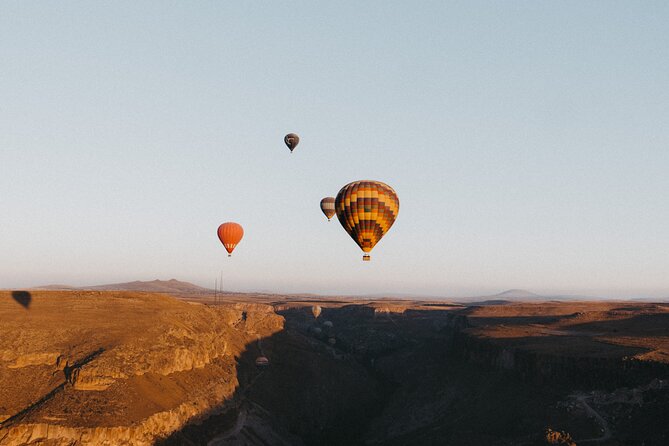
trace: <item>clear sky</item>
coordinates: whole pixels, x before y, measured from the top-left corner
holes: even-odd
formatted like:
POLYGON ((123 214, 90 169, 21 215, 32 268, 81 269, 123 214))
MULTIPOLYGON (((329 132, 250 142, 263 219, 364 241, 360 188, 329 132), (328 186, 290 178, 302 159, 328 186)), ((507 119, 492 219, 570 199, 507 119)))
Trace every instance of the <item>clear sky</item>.
POLYGON ((523 288, 537 292, 656 297, 669 295, 669 3, 664 1, 490 1, 173 2, 6 1, 0 2, 0 287, 22 287, 52 283, 78 285, 175 278, 211 287, 222 269, 227 289, 291 292, 364 293, 393 292, 456 296, 523 288), (318 206, 321 198, 360 178, 384 181, 394 187, 402 201, 398 221, 363 264, 360 251, 336 221, 327 223, 318 206), (246 235, 230 260, 216 238, 216 226, 231 219, 245 226, 246 235), (303 140, 292 155, 283 144, 283 134, 296 131, 303 140))

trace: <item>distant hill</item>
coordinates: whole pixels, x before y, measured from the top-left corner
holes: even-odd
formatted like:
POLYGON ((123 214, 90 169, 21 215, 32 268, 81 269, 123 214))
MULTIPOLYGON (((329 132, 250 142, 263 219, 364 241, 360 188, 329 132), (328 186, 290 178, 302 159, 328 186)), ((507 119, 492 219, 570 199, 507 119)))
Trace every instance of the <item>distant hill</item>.
MULTIPOLYGON (((448 298, 432 295, 428 295, 404 293, 381 293, 346 296, 351 298, 376 299, 387 299, 414 300, 418 299, 447 301, 465 304, 488 305, 502 305, 517 302, 573 301, 580 301, 601 300, 601 297, 572 295, 542 295, 522 289, 510 289, 494 295, 473 296, 457 298, 448 298)), ((138 281, 131 282, 79 287, 59 284, 53 284, 30 288, 37 290, 65 290, 130 291, 165 293, 181 295, 194 295, 211 294, 215 291, 187 282, 172 279, 168 280, 138 281)), ((317 294, 302 293, 298 294, 291 294, 292 297, 317 298, 326 297, 317 294)), ((652 302, 665 302, 669 299, 653 299, 645 298, 634 300, 652 302)), ((278 294, 270 290, 260 293, 271 295, 278 294)))
POLYGON ((210 290, 188 282, 184 282, 173 279, 165 281, 161 280, 145 281, 136 281, 124 283, 111 284, 87 287, 82 287, 79 289, 94 290, 131 291, 166 293, 207 294, 211 292, 210 290))
POLYGON ((497 294, 491 295, 468 297, 458 299, 454 299, 455 301, 469 304, 490 305, 501 305, 514 302, 534 302, 550 300, 549 297, 539 295, 530 291, 519 289, 510 289, 497 294))
POLYGON ((32 288, 42 290, 85 290, 108 291, 133 291, 162 293, 185 294, 211 294, 213 291, 188 282, 184 282, 173 279, 168 280, 138 281, 93 286, 77 287, 65 285, 49 285, 32 288))
POLYGON ((459 299, 454 299, 459 302, 482 305, 489 305, 493 304, 500 305, 507 303, 520 302, 533 302, 556 301, 583 301, 600 300, 601 297, 573 295, 540 295, 526 290, 518 289, 512 289, 494 295, 471 297, 467 297, 459 299))
POLYGON ((493 299, 500 300, 519 300, 517 301, 526 300, 542 300, 547 298, 529 291, 518 289, 511 289, 489 297, 493 299))
POLYGON ((468 304, 480 306, 494 306, 505 305, 513 303, 513 302, 509 300, 499 299, 490 299, 492 300, 475 301, 471 302, 467 302, 468 304))
POLYGON ((654 298, 647 297, 643 298, 637 298, 631 299, 636 302, 653 303, 665 303, 669 302, 669 297, 661 298, 654 298))
POLYGON ((49 284, 51 285, 47 285, 36 287, 31 288, 31 289, 38 290, 72 290, 76 289, 76 287, 68 285, 56 284, 49 284))
POLYGON ((349 297, 355 297, 367 299, 381 299, 385 298, 390 299, 445 299, 441 296, 416 293, 372 293, 374 294, 354 295, 349 297))

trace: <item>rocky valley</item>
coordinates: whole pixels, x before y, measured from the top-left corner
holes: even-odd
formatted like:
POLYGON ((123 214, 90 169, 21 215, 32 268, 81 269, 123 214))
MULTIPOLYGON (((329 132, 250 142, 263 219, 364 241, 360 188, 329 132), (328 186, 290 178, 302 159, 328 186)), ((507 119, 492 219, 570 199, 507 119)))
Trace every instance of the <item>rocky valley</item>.
POLYGON ((89 290, 0 291, 0 445, 434 445, 524 445, 545 444, 666 445, 669 441, 669 308, 664 304, 607 302, 567 302, 471 304, 466 306, 444 302, 389 299, 366 300, 264 295, 174 295, 129 291, 89 290))

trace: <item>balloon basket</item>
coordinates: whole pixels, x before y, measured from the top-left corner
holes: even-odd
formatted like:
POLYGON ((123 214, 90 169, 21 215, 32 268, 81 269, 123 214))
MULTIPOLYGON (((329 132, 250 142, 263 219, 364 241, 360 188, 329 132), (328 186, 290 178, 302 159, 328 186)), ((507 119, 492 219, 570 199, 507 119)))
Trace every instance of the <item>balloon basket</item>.
POLYGON ((371 260, 371 256, 368 254, 364 254, 363 257, 363 261, 369 261, 371 260))

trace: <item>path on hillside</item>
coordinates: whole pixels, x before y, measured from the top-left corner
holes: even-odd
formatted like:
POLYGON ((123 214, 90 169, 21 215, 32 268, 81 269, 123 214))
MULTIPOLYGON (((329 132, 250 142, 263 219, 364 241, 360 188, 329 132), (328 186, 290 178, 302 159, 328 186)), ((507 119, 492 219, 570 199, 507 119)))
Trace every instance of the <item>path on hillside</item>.
POLYGON ((74 362, 71 366, 67 363, 63 369, 63 382, 62 382, 35 402, 30 404, 25 408, 19 411, 13 415, 0 422, 0 429, 9 427, 17 423, 30 414, 36 411, 53 398, 65 389, 67 385, 74 385, 78 376, 80 368, 89 363, 95 359, 105 351, 101 348, 74 362))
POLYGON ((596 411, 589 405, 587 401, 589 397, 585 395, 576 394, 572 395, 584 408, 589 415, 595 418, 601 427, 603 432, 602 436, 595 438, 584 439, 578 441, 579 444, 589 442, 603 442, 609 440, 612 436, 612 434, 608 422, 596 411))
POLYGON ((265 356, 266 358, 266 355, 262 346, 262 339, 260 335, 257 335, 257 345, 261 356, 265 356))
MULTIPOLYGON (((239 410, 235 424, 232 428, 210 440, 207 444, 207 446, 215 446, 228 439, 237 436, 245 426, 247 421, 248 413, 247 407, 249 403, 248 399, 248 393, 256 382, 263 374, 264 370, 260 370, 243 389, 239 394, 239 400, 235 405, 239 410)), ((261 356, 265 356, 265 355, 262 345, 262 339, 260 335, 257 335, 257 345, 261 356)))
POLYGON ((221 442, 231 437, 238 435, 242 429, 245 425, 247 418, 247 411, 245 407, 242 407, 239 412, 235 424, 232 428, 225 432, 215 437, 208 442, 206 446, 216 446, 221 442))

